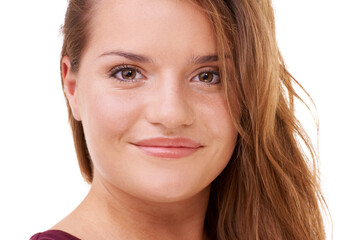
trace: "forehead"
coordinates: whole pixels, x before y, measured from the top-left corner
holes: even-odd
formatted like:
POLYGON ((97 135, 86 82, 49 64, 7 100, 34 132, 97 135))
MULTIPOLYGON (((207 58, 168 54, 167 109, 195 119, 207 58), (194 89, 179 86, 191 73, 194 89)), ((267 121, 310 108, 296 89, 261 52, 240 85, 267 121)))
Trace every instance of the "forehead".
POLYGON ((94 12, 93 13, 90 27, 91 31, 89 42, 89 48, 98 53, 122 49, 149 55, 155 58, 163 58, 167 57, 171 58, 196 55, 214 54, 216 51, 216 42, 211 23, 207 15, 196 5, 190 1, 183 0, 103 0, 98 2, 94 12))

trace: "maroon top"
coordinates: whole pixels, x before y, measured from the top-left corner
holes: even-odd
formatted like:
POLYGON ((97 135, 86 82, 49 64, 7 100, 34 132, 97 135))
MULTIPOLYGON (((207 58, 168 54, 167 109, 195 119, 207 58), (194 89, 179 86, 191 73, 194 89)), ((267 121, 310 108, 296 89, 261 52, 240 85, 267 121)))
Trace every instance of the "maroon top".
POLYGON ((48 230, 48 231, 36 234, 31 237, 30 240, 82 240, 78 238, 67 233, 63 231, 57 230, 48 230))

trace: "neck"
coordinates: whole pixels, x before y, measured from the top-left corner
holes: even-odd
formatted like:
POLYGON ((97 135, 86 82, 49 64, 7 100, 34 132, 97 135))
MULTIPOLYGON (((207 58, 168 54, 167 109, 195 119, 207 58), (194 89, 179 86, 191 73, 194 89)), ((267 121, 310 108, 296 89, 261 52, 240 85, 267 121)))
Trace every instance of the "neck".
POLYGON ((210 187, 208 187, 196 195, 186 200, 175 202, 155 202, 139 199, 131 195, 126 193, 103 180, 99 180, 95 178, 89 193, 78 209, 81 214, 83 219, 88 219, 90 228, 102 235, 97 235, 97 239, 164 239, 162 240, 174 239, 187 240, 204 239, 204 223, 209 196, 210 191, 210 187))

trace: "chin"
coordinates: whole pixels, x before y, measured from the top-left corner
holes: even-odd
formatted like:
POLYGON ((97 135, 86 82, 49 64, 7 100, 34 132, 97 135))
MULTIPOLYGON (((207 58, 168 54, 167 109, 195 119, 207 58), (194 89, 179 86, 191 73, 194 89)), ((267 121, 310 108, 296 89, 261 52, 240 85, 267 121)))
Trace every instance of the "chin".
POLYGON ((194 180, 184 178, 172 179, 160 179, 153 182, 148 183, 144 186, 139 187, 141 190, 144 189, 141 193, 142 197, 146 200, 156 202, 166 203, 179 202, 195 197, 205 191, 209 185, 202 187, 198 184, 196 184, 194 180))

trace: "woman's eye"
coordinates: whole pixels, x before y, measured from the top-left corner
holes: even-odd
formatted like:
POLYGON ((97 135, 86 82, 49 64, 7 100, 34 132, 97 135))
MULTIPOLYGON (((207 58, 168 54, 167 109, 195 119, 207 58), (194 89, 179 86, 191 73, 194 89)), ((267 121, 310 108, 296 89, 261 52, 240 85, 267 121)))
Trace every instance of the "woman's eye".
POLYGON ((199 79, 200 81, 209 83, 210 82, 213 80, 214 74, 210 72, 207 72, 199 74, 199 79))
POLYGON ((139 71, 139 70, 133 67, 121 66, 120 66, 113 69, 111 74, 109 75, 114 78, 115 78, 120 81, 131 81, 144 78, 143 76, 139 71))
POLYGON ((220 80, 219 73, 218 73, 214 71, 207 71, 199 74, 191 80, 193 80, 197 82, 203 82, 209 84, 216 84, 220 83, 220 80))
POLYGON ((122 70, 121 73, 121 77, 124 79, 132 80, 133 79, 136 77, 136 70, 132 69, 124 69, 126 70, 122 70))

